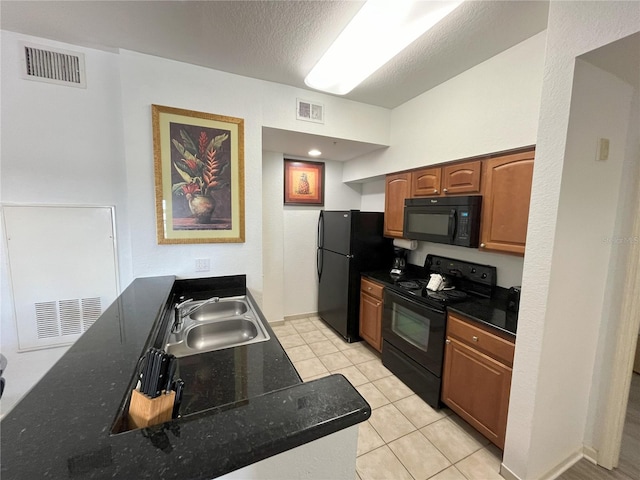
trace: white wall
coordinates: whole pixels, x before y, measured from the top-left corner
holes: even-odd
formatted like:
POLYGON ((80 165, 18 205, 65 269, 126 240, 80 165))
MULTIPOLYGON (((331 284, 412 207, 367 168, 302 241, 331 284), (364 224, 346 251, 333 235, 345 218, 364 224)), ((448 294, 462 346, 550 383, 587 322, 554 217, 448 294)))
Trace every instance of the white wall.
MULTIPOLYGON (((640 4, 633 2, 551 2, 549 14, 546 54, 526 254, 523 272, 523 289, 503 468, 518 478, 533 479, 558 470, 581 456, 586 431, 588 398, 591 392, 592 372, 599 328, 602 321, 602 298, 592 286, 600 273, 606 277, 608 265, 596 264, 586 247, 590 244, 595 250, 595 258, 608 263, 612 246, 601 243, 602 237, 613 234, 611 219, 615 219, 618 199, 607 194, 620 188, 620 167, 626 153, 617 149, 606 166, 594 164, 595 135, 616 137, 616 145, 625 145, 629 105, 614 113, 596 101, 572 103, 572 94, 596 79, 591 68, 573 84, 577 56, 635 32, 640 28, 640 4), (572 215, 583 218, 591 212, 600 219, 577 231, 568 231, 572 215), (603 112, 583 118, 577 114, 582 107, 591 112, 600 105, 603 112), (596 191, 587 192, 581 181, 600 184, 596 191), (597 310, 587 312, 580 306, 583 301, 597 310), (595 205, 597 198, 603 201, 602 209, 595 205), (611 132, 610 127, 623 129, 611 132)), ((604 89, 619 106, 626 93, 602 78, 596 92, 578 94, 575 99, 596 96, 604 89)), ((605 296, 612 294, 608 284, 603 291, 605 296)))
POLYGON ((534 144, 536 140, 537 126, 544 59, 545 31, 530 38, 394 109, 391 118, 390 147, 363 156, 346 163, 343 181, 356 181, 398 171, 534 144))
POLYGON ((585 438, 584 444, 597 452, 603 449, 606 416, 601 414, 607 406, 608 389, 609 382, 618 366, 613 364, 619 332, 620 317, 624 291, 625 273, 629 267, 629 252, 632 244, 640 239, 633 237, 633 223, 631 219, 635 218, 640 184, 640 85, 636 85, 633 99, 629 107, 630 113, 626 150, 622 171, 618 205, 613 233, 601 240, 610 245, 611 254, 606 275, 602 275, 602 281, 611 286, 603 299, 602 318, 593 374, 592 393, 590 399, 585 438))
MULTIPOLYGON (((114 54, 76 47, 71 49, 86 54, 87 89, 67 87, 21 79, 19 67, 19 40, 63 48, 71 46, 2 31, 1 36, 1 62, 2 140, 0 160, 1 180, 1 203, 28 203, 115 206, 120 274, 124 277, 131 277, 129 234, 125 188, 124 144, 121 119, 118 58, 114 54)), ((5 374, 7 385, 1 404, 4 413, 53 365, 67 349, 63 347, 39 352, 17 353, 17 334, 6 254, 6 243, 2 236, 1 349, 9 362, 5 374)), ((46 238, 42 238, 42 249, 47 248, 46 238)), ((64 282, 64 271, 59 279, 64 282)))
MULTIPOLYGON (((117 53, 83 48, 2 31, 2 111, 1 202, 19 203, 115 205, 117 244, 119 259, 120 289, 124 289, 135 277, 171 274, 182 277, 211 276, 246 273, 249 287, 260 302, 263 295, 262 141, 261 128, 265 125, 366 142, 385 142, 388 138, 389 110, 273 83, 260 81, 155 57, 124 51, 117 53), (237 244, 156 245, 151 103, 239 117, 245 120, 245 203, 246 243, 237 244), (18 42, 21 38, 40 45, 63 48, 84 53, 87 72, 87 89, 79 89, 23 80, 19 71, 18 42), (295 120, 296 97, 311 99, 325 105, 326 124, 315 124, 295 120), (210 258, 211 272, 195 272, 195 258, 210 258)), ((2 255, 2 350, 7 356, 16 350, 17 341, 4 245, 2 255)), ((59 355, 52 352, 51 356, 20 354, 20 364, 39 378, 59 355)), ((11 359, 6 375, 18 374, 11 359)), ((281 169, 272 180, 281 181, 281 169)))
POLYGON ((221 480, 277 480, 286 479, 309 480, 342 479, 349 479, 353 477, 356 467, 358 431, 358 424, 339 431, 234 471, 217 478, 221 480))
POLYGON ((285 299, 284 288, 285 284, 284 277, 285 264, 284 239, 283 190, 284 183, 283 166, 283 154, 264 151, 262 164, 263 178, 262 190, 263 242, 263 288, 262 311, 268 321, 275 322, 284 320, 285 299))
MULTIPOLYGON (((262 143, 261 130, 263 125, 282 128, 309 130, 326 135, 339 135, 345 138, 370 141, 387 126, 389 110, 314 94, 314 99, 319 98, 327 107, 326 124, 318 126, 295 120, 295 101, 304 91, 268 82, 259 81, 195 66, 130 52, 120 52, 127 171, 130 182, 128 186, 131 220, 141 230, 132 238, 133 268, 135 277, 170 273, 182 276, 193 276, 194 258, 211 258, 212 274, 219 275, 246 273, 248 285, 258 298, 262 298, 262 211, 262 143), (242 244, 179 245, 157 246, 154 229, 155 219, 153 208, 153 172, 150 109, 152 103, 245 118, 245 206, 246 242, 242 244), (346 120, 351 117, 360 119, 366 123, 352 124, 346 120)), ((331 202, 330 184, 328 180, 326 194, 331 202)))
POLYGON ((362 189, 361 210, 365 211, 384 212, 385 204, 385 187, 386 183, 383 177, 382 179, 363 183, 361 187, 362 189))
POLYGON ((303 206, 283 206, 283 154, 264 151, 263 160, 264 179, 277 179, 262 181, 265 185, 263 193, 263 218, 268 218, 272 225, 263 227, 265 234, 263 241, 265 270, 264 275, 264 302, 266 318, 270 321, 279 321, 286 317, 317 314, 317 295, 318 289, 316 268, 317 224, 320 210, 340 210, 361 209, 361 191, 363 186, 359 184, 350 185, 342 183, 343 162, 325 160, 325 207, 303 206), (272 227, 280 223, 283 225, 281 230, 272 227), (279 298, 281 302, 279 308, 274 304, 279 298), (278 257, 282 263, 278 267, 278 257), (282 283, 277 279, 282 278, 282 283))
MULTIPOLYGON (((542 32, 530 38, 394 109, 392 113, 390 144, 389 148, 364 155, 346 163, 344 181, 358 181, 393 172, 534 144, 536 138, 546 33, 542 32)), ((523 257, 498 254, 459 247, 420 242, 418 249, 409 254, 409 263, 422 266, 428 253, 496 266, 498 271, 498 285, 508 287, 521 284, 523 257)), ((363 204, 381 205, 384 210, 384 195, 380 200, 378 191, 363 190, 363 204)), ((372 182, 378 186, 379 179, 372 182)))

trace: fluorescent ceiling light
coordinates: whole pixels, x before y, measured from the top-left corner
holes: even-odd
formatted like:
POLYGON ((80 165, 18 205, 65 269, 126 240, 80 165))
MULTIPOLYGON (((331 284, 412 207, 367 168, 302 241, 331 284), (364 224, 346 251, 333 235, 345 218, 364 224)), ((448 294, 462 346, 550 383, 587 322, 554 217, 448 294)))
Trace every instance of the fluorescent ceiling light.
POLYGON ((340 95, 347 93, 459 6, 463 0, 444 1, 368 0, 307 76, 305 80, 306 85, 312 88, 340 95))
POLYGON ((313 156, 319 156, 323 153, 322 152, 316 149, 311 149, 313 150, 308 151, 308 155, 313 156))

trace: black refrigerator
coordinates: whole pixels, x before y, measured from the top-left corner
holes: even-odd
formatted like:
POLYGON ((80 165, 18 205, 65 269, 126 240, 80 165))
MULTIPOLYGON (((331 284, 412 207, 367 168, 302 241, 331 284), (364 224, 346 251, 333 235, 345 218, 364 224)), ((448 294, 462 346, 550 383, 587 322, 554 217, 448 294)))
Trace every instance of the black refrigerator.
POLYGON ((362 272, 391 268, 393 257, 393 249, 392 240, 383 237, 384 215, 379 212, 361 212, 357 210, 347 211, 320 211, 317 230, 318 234, 317 245, 317 268, 319 283, 318 306, 318 316, 349 342, 359 341, 360 276, 362 272))

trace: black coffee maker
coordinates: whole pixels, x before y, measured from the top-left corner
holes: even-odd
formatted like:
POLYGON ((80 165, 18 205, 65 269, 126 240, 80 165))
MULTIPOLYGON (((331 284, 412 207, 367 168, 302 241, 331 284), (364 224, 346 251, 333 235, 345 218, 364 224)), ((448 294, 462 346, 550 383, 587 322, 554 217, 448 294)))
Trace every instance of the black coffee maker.
POLYGON ((392 266, 390 273, 393 276, 400 276, 404 274, 405 269, 407 262, 407 250, 403 248, 398 247, 394 247, 394 258, 392 266))

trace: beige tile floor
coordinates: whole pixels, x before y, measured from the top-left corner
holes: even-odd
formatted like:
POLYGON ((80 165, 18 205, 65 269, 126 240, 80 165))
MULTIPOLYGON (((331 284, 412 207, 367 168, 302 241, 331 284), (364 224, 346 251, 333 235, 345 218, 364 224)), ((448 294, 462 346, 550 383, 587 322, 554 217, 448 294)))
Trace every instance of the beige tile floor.
POLYGON ((335 373, 342 373, 369 403, 372 409, 372 417, 359 425, 359 432, 355 480, 397 480, 481 480, 502 479, 499 473, 502 452, 447 408, 435 411, 383 366, 379 354, 363 342, 348 344, 317 317, 288 320, 272 328, 302 378, 307 381, 335 373))

